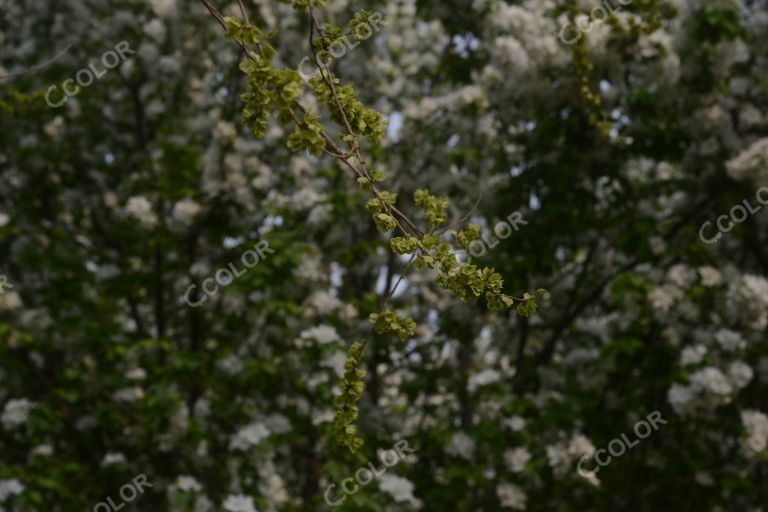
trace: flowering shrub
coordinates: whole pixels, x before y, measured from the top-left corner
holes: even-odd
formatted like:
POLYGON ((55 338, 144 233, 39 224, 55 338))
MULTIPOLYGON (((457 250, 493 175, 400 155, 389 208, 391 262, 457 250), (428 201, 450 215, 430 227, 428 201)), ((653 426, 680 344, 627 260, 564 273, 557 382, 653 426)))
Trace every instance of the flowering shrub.
POLYGON ((646 0, 622 3, 566 45, 561 27, 580 27, 600 1, 507 1, 179 0, 0 2, 0 278, 0 511, 106 510, 103 505, 176 512, 484 510, 759 511, 768 505, 768 346, 768 212, 755 210, 712 244, 700 240, 700 229, 768 186, 766 99, 768 8, 766 2, 646 0), (45 93, 123 42, 134 52, 54 109, 45 93), (370 480, 357 476, 401 439, 412 449, 407 461, 370 480), (665 421, 652 435, 623 438, 653 412, 665 421), (254 264, 226 271, 254 247, 269 248, 254 264), (517 222, 489 245, 486 236, 513 217, 517 222), (123 500, 137 474, 148 483, 123 500))

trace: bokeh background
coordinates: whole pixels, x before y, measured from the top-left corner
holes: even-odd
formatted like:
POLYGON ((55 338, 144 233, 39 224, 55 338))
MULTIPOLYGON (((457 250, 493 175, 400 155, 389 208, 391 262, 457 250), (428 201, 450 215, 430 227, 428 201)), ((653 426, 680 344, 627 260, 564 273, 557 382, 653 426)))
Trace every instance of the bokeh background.
MULTIPOLYGON (((391 251, 365 210, 366 196, 332 158, 288 151, 285 130, 273 122, 265 138, 256 139, 241 122, 242 55, 198 0, 0 0, 0 384, 0 510, 7 512, 92 510, 228 512, 328 510, 327 490, 343 511, 586 511, 765 512, 768 508, 768 243, 768 4, 763 0, 624 0, 603 20, 596 1, 407 0, 331 1, 317 11, 323 19, 344 26, 360 8, 381 14, 387 24, 332 63, 336 74, 390 121, 386 139, 365 150, 401 197, 400 208, 418 217, 410 196, 419 187, 450 198, 452 222, 469 213, 488 241, 475 261, 496 267, 511 295, 543 287, 549 291, 532 318, 463 303, 437 288, 428 272, 411 269, 391 251), (365 388, 358 425, 366 445, 354 454, 336 444, 331 433, 333 402, 348 345, 369 332, 368 316, 402 275, 392 303, 417 321, 416 335, 405 341, 377 334, 367 343, 365 388), (242 270, 242 254, 264 240, 272 251, 194 308, 202 282, 230 264, 242 270), (347 494, 340 485, 403 439, 416 453, 347 494), (61 84, 92 65, 101 76, 69 98, 61 96, 61 84), (624 434, 633 447, 596 469, 593 454, 624 434), (642 440, 635 426, 657 410, 666 423, 642 440), (119 492, 141 474, 152 484, 129 501, 119 492), (104 69, 104 55, 124 41, 128 49, 112 69, 104 69), (526 223, 495 237, 498 223, 517 213, 526 223)), ((309 53, 307 16, 287 1, 245 0, 252 23, 274 31, 277 62, 294 70, 309 53)), ((237 2, 213 1, 227 15, 240 17, 237 2)))

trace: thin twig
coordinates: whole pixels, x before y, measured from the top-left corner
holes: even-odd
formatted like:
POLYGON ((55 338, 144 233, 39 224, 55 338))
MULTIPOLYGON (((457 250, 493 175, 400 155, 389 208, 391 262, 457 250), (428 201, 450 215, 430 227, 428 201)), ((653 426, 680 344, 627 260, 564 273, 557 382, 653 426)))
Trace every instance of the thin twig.
POLYGON ((381 309, 385 309, 388 305, 389 301, 394 295, 394 293, 397 289, 400 283, 411 268, 414 264, 417 252, 416 254, 415 250, 405 268, 401 271, 400 275, 397 281, 392 288, 388 290, 383 303, 381 309))
POLYGON ((243 2, 243 0, 238 0, 241 12, 245 21, 247 25, 250 25, 249 17, 248 16, 247 11, 243 2))
POLYGON ((226 29, 227 25, 223 17, 215 7, 207 0, 201 0, 211 15, 215 17, 219 22, 222 26, 222 27, 226 29))
POLYGON ((449 230, 464 224, 475 211, 479 205, 482 199, 482 191, 478 197, 475 203, 468 213, 458 221, 450 226, 447 227, 441 230, 437 233, 438 235, 444 233, 449 230))
POLYGON ((65 48, 52 57, 47 61, 24 71, 17 72, 1 76, 0 75, 0 80, 21 76, 34 73, 41 70, 51 64, 66 53, 70 49, 71 45, 68 44, 65 48))

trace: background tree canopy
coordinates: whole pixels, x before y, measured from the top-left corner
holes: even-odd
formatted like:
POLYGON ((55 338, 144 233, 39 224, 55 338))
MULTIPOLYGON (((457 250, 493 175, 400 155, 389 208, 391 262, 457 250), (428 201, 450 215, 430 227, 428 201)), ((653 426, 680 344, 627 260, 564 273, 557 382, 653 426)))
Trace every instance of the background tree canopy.
POLYGON ((768 3, 764 0, 524 0, 284 0, 0 0, 0 487, 0 511, 411 511, 768 511, 768 72, 768 3))

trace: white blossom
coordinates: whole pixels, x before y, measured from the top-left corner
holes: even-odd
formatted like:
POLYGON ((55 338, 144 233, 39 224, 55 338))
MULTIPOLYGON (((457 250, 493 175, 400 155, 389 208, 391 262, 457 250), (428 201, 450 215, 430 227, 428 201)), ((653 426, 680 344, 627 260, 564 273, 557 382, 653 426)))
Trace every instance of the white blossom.
POLYGON ((549 465, 556 473, 561 474, 565 468, 569 465, 570 458, 571 458, 566 447, 559 443, 547 446, 546 453, 549 465))
POLYGON ((54 451, 53 447, 49 444, 41 444, 31 450, 30 454, 33 456, 36 455, 44 456, 48 456, 52 455, 54 451))
POLYGON ((145 395, 144 390, 140 387, 135 386, 131 387, 122 388, 113 393, 113 399, 119 402, 133 402, 142 399, 145 395))
POLYGON ((413 502, 417 499, 413 496, 414 486, 412 482, 402 477, 390 474, 384 474, 379 479, 378 485, 381 490, 391 495, 396 502, 413 502))
POLYGON ((326 273, 322 267, 322 261, 319 255, 315 255, 303 254, 301 257, 299 266, 296 270, 296 274, 299 278, 310 281, 324 281, 326 278, 326 273))
POLYGON ((479 387, 497 382, 501 379, 501 374, 497 371, 493 369, 486 369, 478 373, 472 375, 468 380, 468 388, 472 393, 479 387))
POLYGON ((730 313, 736 318, 740 318, 745 325, 754 330, 759 331, 764 329, 768 324, 768 280, 761 276, 746 274, 741 280, 730 287, 728 294, 728 308, 730 313))
POLYGON ((208 497, 204 495, 199 494, 195 496, 194 508, 193 512, 210 512, 214 510, 214 505, 212 501, 208 497))
POLYGON ((754 373, 751 367, 742 361, 733 361, 728 368, 728 376, 731 382, 736 389, 742 389, 752 380, 754 373))
POLYGON ((690 346, 684 348, 681 353, 681 364, 684 366, 695 365, 700 363, 704 358, 707 352, 707 347, 701 344, 690 346))
POLYGON ((177 8, 176 4, 176 0, 151 0, 150 4, 157 15, 163 17, 171 17, 175 13, 177 8))
POLYGON ((729 351, 733 351, 745 348, 746 346, 746 342, 742 336, 738 333, 729 329, 720 329, 715 334, 715 339, 724 350, 729 351))
POLYGON ((592 442, 582 434, 575 434, 571 440, 568 448, 568 452, 574 459, 583 457, 581 456, 591 455, 595 452, 595 448, 592 442))
POLYGON ((16 291, 12 290, 4 290, 0 295, 0 311, 13 311, 19 309, 23 304, 20 295, 16 291))
POLYGON ((285 504, 290 500, 290 496, 285 486, 285 482, 278 472, 273 461, 268 459, 259 467, 260 482, 259 483, 259 490, 262 495, 268 498, 269 502, 268 507, 268 512, 276 512, 282 508, 280 506, 285 504))
POLYGON ((722 280, 722 276, 720 272, 713 267, 709 266, 703 266, 698 268, 698 271, 701 278, 702 285, 706 287, 713 287, 721 284, 722 280))
POLYGON ((340 338, 335 328, 328 325, 320 325, 306 330, 301 333, 301 338, 313 339, 321 345, 340 340, 340 338))
POLYGON ((463 432, 455 432, 451 438, 445 450, 450 454, 470 461, 474 458, 475 443, 473 439, 463 432))
POLYGON ((723 396, 728 396, 732 391, 732 386, 720 369, 713 367, 706 367, 691 374, 690 382, 694 388, 705 391, 714 395, 723 396))
POLYGON ((182 492, 196 492, 202 490, 202 486, 194 477, 185 475, 180 475, 177 479, 174 485, 182 492))
POLYGON ((270 435, 270 431, 261 423, 257 422, 253 422, 240 430, 234 435, 230 441, 230 449, 239 450, 246 450, 258 444, 270 435))
POLYGON ((525 447, 517 447, 513 449, 505 451, 504 456, 504 460, 507 467, 511 472, 516 473, 523 471, 527 462, 532 458, 530 453, 525 447))
POLYGON ((757 172, 764 171, 768 165, 768 136, 756 141, 747 148, 726 163, 726 168, 729 175, 738 182, 753 176, 757 172))
POLYGON ((225 373, 230 376, 237 375, 242 371, 244 367, 242 359, 235 354, 229 354, 217 362, 217 367, 225 373))
POLYGON ((519 416, 512 416, 512 417, 504 420, 504 424, 508 427, 513 431, 517 432, 521 431, 525 428, 526 424, 525 419, 519 416))
POLYGON ((668 400, 673 409, 679 414, 685 414, 689 409, 692 401, 694 397, 694 393, 690 387, 676 383, 671 386, 668 392, 668 400))
POLYGON ((683 264, 677 264, 669 269, 667 277, 674 284, 680 288, 687 289, 695 278, 695 271, 683 264))
POLYGON ((500 56, 503 61, 507 64, 507 68, 512 74, 512 79, 519 79, 528 70, 530 63, 527 51, 518 39, 512 36, 500 36, 495 39, 493 43, 494 49, 500 56))
POLYGON ((126 379, 133 380, 144 380, 147 375, 147 371, 142 368, 134 368, 128 371, 127 371, 125 375, 126 379))
POLYGON ((30 410, 32 409, 35 403, 25 398, 20 399, 12 399, 6 402, 2 414, 0 417, 0 421, 5 429, 9 430, 14 429, 23 425, 27 422, 30 410))
POLYGON ((148 34, 152 38, 156 41, 160 43, 165 39, 166 32, 166 28, 164 23, 159 19, 155 18, 150 21, 143 26, 144 32, 148 34))
POLYGON ((229 495, 222 505, 227 512, 258 512, 256 508, 252 497, 240 494, 236 495, 229 495))
POLYGON ((741 412, 741 420, 747 435, 742 441, 742 445, 745 451, 749 454, 757 455, 764 451, 768 445, 768 416, 761 412, 756 410, 745 410, 741 412))
POLYGON ((122 453, 116 452, 109 452, 104 455, 101 462, 101 466, 106 466, 115 464, 125 464, 127 461, 125 457, 122 453))
POLYGON ((0 502, 7 500, 11 496, 23 494, 25 487, 18 479, 14 478, 12 479, 8 479, 0 480, 0 502))
POLYGON ((510 483, 503 483, 497 486, 497 494, 501 503, 502 507, 517 510, 525 510, 527 502, 527 495, 521 488, 514 484, 510 483))
POLYGON ((648 294, 648 298, 653 308, 661 312, 667 312, 682 296, 680 289, 675 286, 667 285, 661 287, 657 287, 648 294))
POLYGON ((332 296, 327 292, 322 290, 318 290, 311 295, 307 300, 306 305, 312 308, 320 315, 328 314, 342 307, 342 302, 337 298, 332 296))
POLYGON ((187 227, 191 225, 198 214, 201 210, 200 204, 191 199, 184 199, 174 204, 172 215, 173 218, 180 226, 187 227))
POLYGON ((145 227, 150 229, 156 226, 158 219, 152 210, 152 206, 148 199, 142 196, 134 196, 129 199, 125 207, 126 214, 136 219, 145 227))

